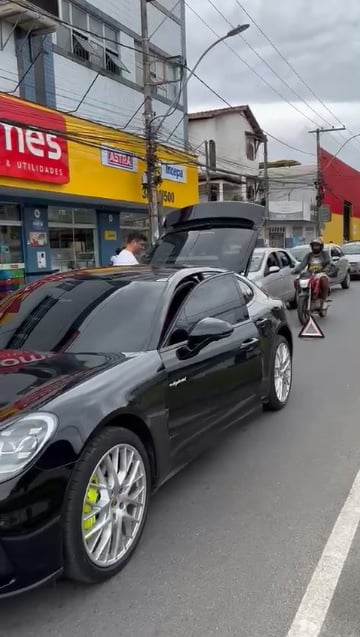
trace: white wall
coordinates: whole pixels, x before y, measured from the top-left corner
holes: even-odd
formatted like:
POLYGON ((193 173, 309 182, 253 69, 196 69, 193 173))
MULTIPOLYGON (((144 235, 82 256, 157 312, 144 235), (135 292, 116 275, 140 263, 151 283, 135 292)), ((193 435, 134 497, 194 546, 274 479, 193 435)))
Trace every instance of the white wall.
MULTIPOLYGON (((99 75, 88 95, 74 115, 82 117, 118 128, 124 127, 134 113, 141 105, 143 101, 142 93, 126 86, 121 83, 106 77, 99 75)), ((54 59, 57 94, 57 108, 64 111, 74 111, 96 76, 96 72, 58 54, 54 54, 54 59)), ((144 125, 141 107, 139 112, 127 129, 130 132, 142 133, 144 125)), ((166 129, 172 130, 183 116, 179 110, 166 120, 166 129)), ((154 109, 157 115, 164 114, 169 106, 161 102, 154 100, 154 109)), ((183 134, 183 126, 178 126, 177 135, 183 134)))
POLYGON ((3 42, 5 42, 9 36, 9 40, 6 44, 3 50, 0 50, 0 90, 5 92, 14 90, 18 83, 18 70, 15 46, 15 40, 13 34, 10 35, 12 26, 5 22, 0 22, 1 36, 3 42))
MULTIPOLYGON (((92 5, 139 35, 141 34, 140 5, 140 0, 88 0, 92 5)), ((163 24, 151 39, 154 45, 158 46, 171 55, 181 55, 181 27, 168 16, 163 24)), ((155 6, 148 2, 148 10, 149 32, 150 37, 163 19, 167 16, 155 6)), ((169 11, 174 5, 176 0, 168 0, 161 3, 165 6, 169 5, 169 11)), ((174 14, 176 15, 175 9, 174 14)))
POLYGON ((205 163, 204 140, 208 140, 212 139, 216 142, 217 158, 217 169, 222 169, 240 174, 245 174, 249 176, 258 176, 258 159, 251 161, 246 158, 246 132, 253 133, 252 127, 245 117, 238 113, 229 113, 206 119, 189 121, 189 140, 191 145, 195 148, 201 145, 198 151, 201 162, 205 163))

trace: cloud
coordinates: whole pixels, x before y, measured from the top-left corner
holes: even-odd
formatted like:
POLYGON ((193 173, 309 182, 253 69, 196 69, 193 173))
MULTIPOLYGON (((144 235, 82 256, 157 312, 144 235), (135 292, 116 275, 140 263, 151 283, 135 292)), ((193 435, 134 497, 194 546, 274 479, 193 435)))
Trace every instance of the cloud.
MULTIPOLYGON (((347 0, 346 8, 336 0, 327 0, 326 7, 321 3, 311 3, 307 0, 275 0, 238 0, 244 7, 312 91, 296 75, 242 10, 236 0, 213 1, 228 21, 223 18, 208 0, 187 0, 187 26, 188 64, 191 68, 202 53, 216 38, 215 34, 224 35, 232 25, 250 23, 250 28, 243 36, 237 36, 218 46, 203 60, 198 70, 199 76, 227 101, 233 105, 247 103, 251 106, 261 126, 270 133, 292 145, 310 152, 314 150, 315 140, 308 132, 311 128, 331 125, 338 126, 341 121, 354 133, 360 133, 359 117, 358 60, 360 56, 360 41, 358 34, 360 11, 359 0, 347 0), (201 16, 200 20, 189 7, 191 7, 201 16)), ((189 110, 220 107, 226 105, 197 80, 193 79, 189 86, 189 110)), ((360 142, 354 139, 342 150, 340 157, 360 169, 360 142)), ((270 145, 270 158, 291 157, 308 162, 311 158, 286 148, 271 140, 270 145)), ((351 132, 327 134, 322 137, 324 146, 331 152, 336 152, 351 132)))

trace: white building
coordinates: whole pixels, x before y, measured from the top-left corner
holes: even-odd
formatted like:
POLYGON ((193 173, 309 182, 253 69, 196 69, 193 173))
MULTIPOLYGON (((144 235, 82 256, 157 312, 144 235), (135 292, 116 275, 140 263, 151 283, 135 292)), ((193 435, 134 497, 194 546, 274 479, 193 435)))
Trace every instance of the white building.
POLYGON ((239 106, 194 113, 189 114, 189 141, 192 147, 197 153, 202 167, 200 173, 200 200, 215 200, 224 201, 234 200, 251 201, 258 198, 259 175, 259 159, 258 154, 259 148, 264 140, 264 134, 249 106, 239 106))
MULTIPOLYGON (((32 101, 115 127, 138 133, 143 130, 143 76, 141 46, 140 0, 20 0, 0 0, 0 91, 7 92, 32 101)), ((153 57, 152 70, 154 109, 156 115, 164 115, 179 93, 179 79, 184 71, 185 51, 185 1, 180 0, 175 4, 173 0, 154 0, 148 3, 149 33, 153 57)), ((186 105, 186 90, 174 112, 162 126, 160 140, 165 142, 176 126, 176 134, 167 142, 182 146, 187 136, 186 105)))
POLYGON ((274 246, 283 247, 307 243, 315 236, 315 222, 314 211, 316 203, 316 191, 315 184, 317 177, 316 165, 294 165, 284 166, 269 167, 268 171, 269 187, 269 215, 270 219, 269 230, 269 243, 274 246))

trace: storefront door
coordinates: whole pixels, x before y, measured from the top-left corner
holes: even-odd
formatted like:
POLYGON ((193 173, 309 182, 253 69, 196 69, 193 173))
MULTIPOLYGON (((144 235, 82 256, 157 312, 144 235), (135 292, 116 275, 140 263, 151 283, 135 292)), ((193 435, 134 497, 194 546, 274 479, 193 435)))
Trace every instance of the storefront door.
POLYGON ((53 206, 49 206, 48 212, 49 226, 49 237, 51 253, 51 268, 55 270, 66 271, 70 269, 79 269, 95 267, 98 263, 98 256, 96 236, 96 211, 90 209, 68 208, 60 208, 53 206))
POLYGON ((0 202, 0 264, 22 264, 24 260, 22 244, 22 237, 21 218, 20 207, 14 204, 4 204, 0 202))

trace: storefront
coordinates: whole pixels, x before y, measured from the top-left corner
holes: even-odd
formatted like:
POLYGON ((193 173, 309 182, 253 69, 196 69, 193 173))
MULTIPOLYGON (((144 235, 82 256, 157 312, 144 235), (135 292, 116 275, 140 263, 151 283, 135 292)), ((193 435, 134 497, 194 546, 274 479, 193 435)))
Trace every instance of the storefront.
POLYGON ((323 203, 327 208, 329 212, 330 220, 324 224, 323 237, 326 242, 331 241, 335 243, 341 244, 345 241, 354 240, 360 240, 360 172, 343 162, 337 157, 321 148, 320 157, 320 163, 324 188, 324 196, 323 203))
MULTIPOLYGON (((137 229, 149 234, 149 224, 146 195, 143 186, 145 144, 142 138, 44 108, 16 98, 0 96, 0 281, 1 267, 16 270, 22 265, 27 281, 54 270, 66 271, 70 268, 82 268, 108 264, 115 249, 121 246, 130 230, 137 229)), ((168 209, 190 205, 198 201, 198 175, 195 157, 160 145, 158 155, 162 172, 162 183, 159 189, 162 215, 168 209)))

